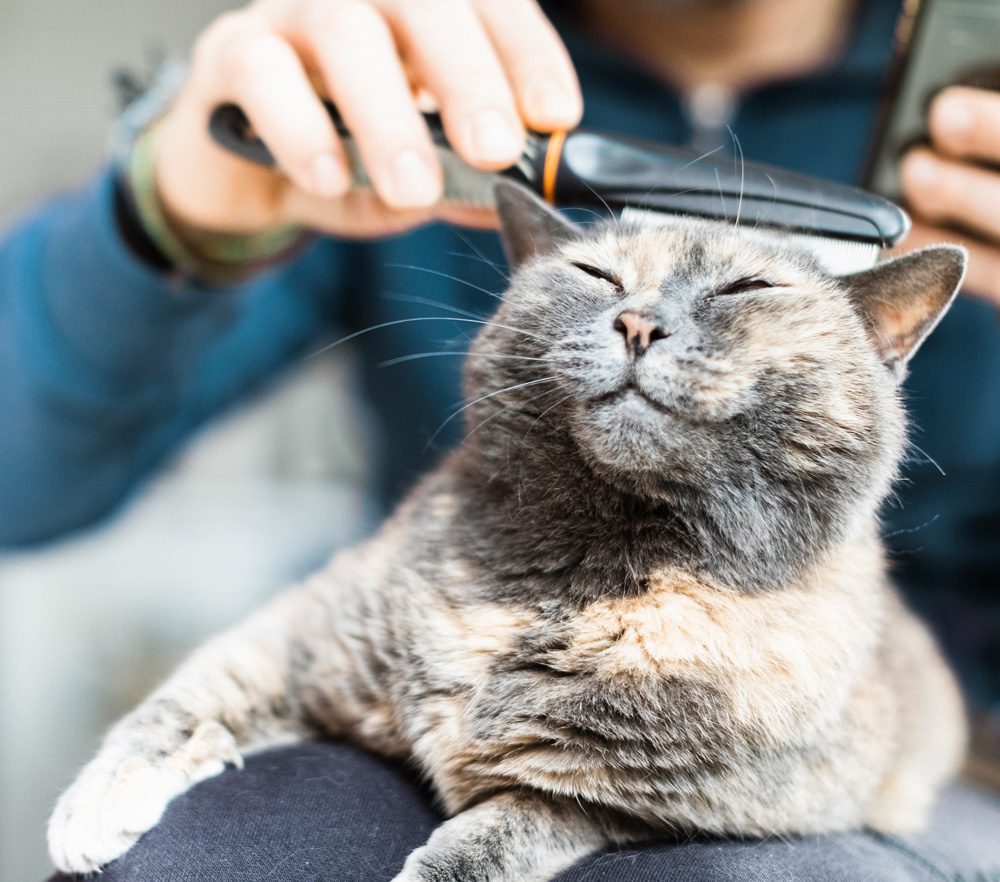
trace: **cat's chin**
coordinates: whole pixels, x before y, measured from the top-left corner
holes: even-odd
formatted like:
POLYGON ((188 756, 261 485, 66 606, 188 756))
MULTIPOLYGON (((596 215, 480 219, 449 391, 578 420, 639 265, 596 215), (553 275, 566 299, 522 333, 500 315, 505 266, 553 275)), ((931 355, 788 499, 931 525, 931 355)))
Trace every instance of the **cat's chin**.
POLYGON ((630 384, 611 392, 603 395, 592 401, 592 406, 616 409, 618 417, 635 423, 645 424, 648 420, 660 424, 658 417, 670 420, 680 419, 681 416, 677 410, 655 399, 634 384, 630 384))
POLYGON ((630 387, 594 399, 577 413, 574 426, 577 443, 584 448, 591 459, 608 469, 624 473, 659 471, 683 446, 683 420, 675 411, 653 400, 636 389, 630 387))

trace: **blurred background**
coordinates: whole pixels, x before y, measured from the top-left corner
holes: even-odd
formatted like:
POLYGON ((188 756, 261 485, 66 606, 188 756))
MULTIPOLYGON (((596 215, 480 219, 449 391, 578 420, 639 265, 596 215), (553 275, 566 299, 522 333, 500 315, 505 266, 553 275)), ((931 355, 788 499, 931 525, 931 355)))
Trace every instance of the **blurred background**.
MULTIPOLYGON (((41 882, 51 871, 44 844, 44 826, 56 796, 95 749, 103 729, 133 704, 207 634, 218 630, 364 530, 370 515, 361 491, 365 466, 358 437, 365 422, 349 395, 351 356, 340 350, 333 357, 315 359, 257 400, 208 429, 162 477, 112 521, 64 543, 31 553, 0 557, 0 882, 41 882)), ((85 181, 103 160, 106 137, 117 108, 112 75, 121 67, 143 72, 157 55, 183 56, 196 33, 221 10, 240 4, 221 0, 94 0, 56 3, 0 0, 0 226, 42 199, 85 181)))

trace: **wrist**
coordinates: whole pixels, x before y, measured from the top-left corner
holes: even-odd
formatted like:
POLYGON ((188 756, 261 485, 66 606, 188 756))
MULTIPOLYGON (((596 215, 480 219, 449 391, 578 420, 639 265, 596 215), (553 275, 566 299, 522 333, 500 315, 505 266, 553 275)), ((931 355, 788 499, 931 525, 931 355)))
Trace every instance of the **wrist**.
POLYGON ((179 222, 169 214, 160 196, 156 178, 156 167, 163 121, 155 121, 136 137, 124 167, 125 191, 142 231, 175 273, 209 284, 232 284, 246 279, 268 267, 286 260, 298 252, 312 237, 297 226, 284 225, 259 233, 233 233, 202 229, 179 222))
MULTIPOLYGON (((312 238, 296 226, 275 224, 273 210, 265 217, 259 212, 227 209, 213 222, 202 225, 184 221, 185 215, 174 210, 163 189, 161 160, 165 134, 171 135, 172 159, 194 155, 194 162, 182 161, 179 168, 170 168, 173 180, 196 191, 195 205, 227 206, 231 201, 209 186, 226 177, 229 162, 237 163, 212 145, 202 120, 190 111, 191 101, 185 96, 190 80, 186 66, 171 62, 160 67, 148 88, 125 108, 113 132, 111 146, 118 172, 116 211, 120 233, 131 251, 150 267, 183 280, 215 284, 229 284, 240 281, 274 264, 290 258, 312 238), (230 229, 233 216, 240 220, 235 229, 230 229)), ((228 189, 241 194, 246 190, 245 174, 228 189)))

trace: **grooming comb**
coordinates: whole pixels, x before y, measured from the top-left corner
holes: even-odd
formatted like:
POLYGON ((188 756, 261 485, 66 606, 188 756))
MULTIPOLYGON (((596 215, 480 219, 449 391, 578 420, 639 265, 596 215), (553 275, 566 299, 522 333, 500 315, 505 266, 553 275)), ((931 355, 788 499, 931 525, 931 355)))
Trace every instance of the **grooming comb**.
MULTIPOLYGON (((444 199, 469 206, 493 206, 493 186, 500 176, 523 184, 557 207, 581 207, 662 221, 670 216, 691 216, 740 224, 754 235, 808 250, 829 273, 843 275, 872 267, 877 261, 881 250, 897 243, 909 229, 908 215, 892 202, 859 189, 749 161, 737 160, 719 150, 708 154, 584 129, 562 130, 549 134, 529 133, 523 153, 514 165, 499 172, 482 171, 467 164, 449 147, 439 115, 424 114, 444 171, 444 199)), ((235 104, 218 106, 210 118, 210 131, 216 142, 234 154, 260 165, 274 167, 275 161, 267 146, 256 136, 244 112, 235 104)), ((355 185, 371 187, 354 141, 334 105, 324 103, 341 138, 351 164, 355 185)))

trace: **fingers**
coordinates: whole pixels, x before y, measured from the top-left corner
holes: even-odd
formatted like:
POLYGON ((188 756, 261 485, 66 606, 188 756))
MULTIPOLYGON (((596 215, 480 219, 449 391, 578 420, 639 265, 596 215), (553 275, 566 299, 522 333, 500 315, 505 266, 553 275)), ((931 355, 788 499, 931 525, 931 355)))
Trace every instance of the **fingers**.
MULTIPOLYGON (((438 202, 444 185, 436 151, 413 96, 414 85, 431 94, 442 115, 449 143, 462 158, 479 168, 500 169, 515 163, 524 147, 525 124, 542 131, 575 124, 583 113, 579 86, 567 52, 535 0, 258 0, 244 9, 221 16, 196 44, 189 86, 173 115, 183 120, 189 141, 201 144, 184 167, 205 166, 204 180, 224 182, 231 226, 252 189, 261 205, 285 204, 289 179, 311 214, 318 210, 313 201, 341 197, 350 189, 351 169, 347 154, 315 91, 325 92, 336 103, 352 135, 375 190, 386 206, 403 211, 399 222, 407 226, 438 202), (238 102, 287 177, 274 175, 225 154, 198 133, 212 108, 224 101, 238 102)), ((203 217, 210 194, 185 201, 201 207, 186 213, 203 217)), ((454 218, 468 223, 493 225, 494 216, 454 218)))
POLYGON ((958 234, 950 230, 917 222, 899 248, 895 249, 896 253, 903 253, 943 242, 962 244, 969 250, 969 264, 963 287, 963 290, 988 300, 1000 306, 1000 249, 994 247, 972 238, 958 234))
POLYGON ((970 261, 964 287, 967 291, 1000 304, 1000 246, 943 227, 952 224, 988 239, 1000 241, 1000 173, 972 163, 1000 163, 1000 95, 957 85, 944 90, 934 101, 930 110, 929 124, 934 149, 920 148, 912 150, 902 159, 901 174, 904 196, 918 219, 903 244, 906 250, 946 241, 962 243, 970 252, 970 261))
POLYGON ((456 205, 449 202, 441 202, 430 208, 390 209, 370 190, 354 189, 338 200, 320 199, 297 190, 289 190, 284 197, 284 214, 296 223, 311 229, 342 237, 363 239, 401 233, 434 220, 441 220, 459 226, 483 229, 498 229, 498 219, 494 208, 456 205))
POLYGON ((909 205, 924 219, 938 224, 955 223, 990 237, 1000 239, 1000 174, 958 161, 938 156, 926 149, 918 149, 910 152, 903 160, 901 174, 904 195, 909 205))
POLYGON ((1000 94, 966 87, 956 86, 945 89, 935 98, 930 111, 930 131, 935 146, 943 153, 955 158, 963 158, 1000 164, 1000 94))
POLYGON ((213 104, 223 100, 233 100, 243 108, 254 128, 268 146, 282 170, 301 188, 318 196, 332 198, 343 194, 350 187, 350 177, 343 149, 295 51, 288 43, 261 25, 254 16, 237 14, 221 19, 198 51, 211 55, 200 75, 212 79, 213 85, 206 89, 204 97, 213 104))
POLYGON ((484 24, 512 86, 521 116, 530 127, 541 132, 578 125, 582 115, 583 105, 579 84, 570 57, 555 30, 533 0, 506 0, 502 4, 492 0, 475 0, 474 4, 484 24))
POLYGON ((437 99, 450 145, 469 162, 483 168, 503 168, 515 162, 524 146, 525 132, 513 93, 503 68, 481 21, 468 0, 383 0, 396 26, 403 52, 412 63, 422 83, 437 99))
POLYGON ((297 26, 299 39, 309 41, 310 52, 326 86, 357 143, 365 166, 376 190, 388 206, 399 208, 429 206, 440 198, 443 178, 427 129, 415 105, 410 85, 402 66, 391 30, 378 11, 367 3, 343 0, 335 3, 314 3, 297 26))

